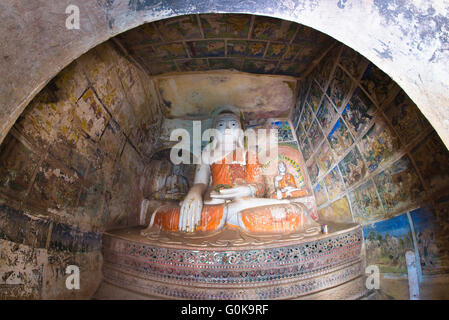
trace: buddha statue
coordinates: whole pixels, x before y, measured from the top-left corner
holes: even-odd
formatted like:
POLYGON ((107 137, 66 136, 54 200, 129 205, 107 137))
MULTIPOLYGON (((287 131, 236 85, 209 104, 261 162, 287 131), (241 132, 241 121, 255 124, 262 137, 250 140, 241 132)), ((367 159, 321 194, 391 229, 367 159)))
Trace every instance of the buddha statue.
POLYGON ((173 204, 161 206, 153 212, 147 230, 151 228, 159 228, 166 231, 177 232, 216 232, 221 230, 226 226, 233 228, 239 228, 248 233, 260 234, 273 233, 285 233, 296 232, 319 226, 310 216, 306 206, 295 198, 306 194, 296 187, 293 177, 286 170, 285 163, 278 163, 278 174, 275 178, 275 194, 268 194, 262 169, 256 154, 252 149, 245 146, 242 127, 239 116, 231 112, 224 112, 217 115, 213 120, 212 126, 216 133, 212 142, 203 151, 201 155, 201 163, 197 165, 193 184, 184 199, 179 205, 173 204))

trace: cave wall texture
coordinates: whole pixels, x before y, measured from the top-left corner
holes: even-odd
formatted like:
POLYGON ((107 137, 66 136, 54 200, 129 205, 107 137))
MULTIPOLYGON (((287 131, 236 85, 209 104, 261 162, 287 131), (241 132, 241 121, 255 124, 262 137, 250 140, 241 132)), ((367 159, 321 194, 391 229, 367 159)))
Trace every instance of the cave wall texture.
POLYGON ((145 160, 151 153, 158 137, 162 119, 153 84, 145 74, 119 54, 114 46, 107 42, 90 51, 68 66, 39 93, 27 107, 1 145, 0 158, 0 271, 2 275, 0 298, 85 298, 91 296, 101 279, 101 232, 107 229, 137 225, 139 220, 139 211, 145 187, 145 160), (65 267, 71 264, 80 266, 81 276, 81 289, 70 291, 65 288, 65 267))

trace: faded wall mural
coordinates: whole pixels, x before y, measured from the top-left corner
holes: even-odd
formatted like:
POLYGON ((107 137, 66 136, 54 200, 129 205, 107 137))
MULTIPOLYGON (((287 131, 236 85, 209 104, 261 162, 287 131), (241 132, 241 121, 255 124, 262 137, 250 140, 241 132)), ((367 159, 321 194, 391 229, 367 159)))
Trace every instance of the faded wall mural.
POLYGON ((81 57, 66 68, 39 93, 22 114, 0 147, 0 245, 2 253, 0 259, 0 298, 75 298, 90 297, 96 289, 101 278, 101 232, 107 229, 137 224, 145 186, 144 173, 144 160, 151 155, 160 129, 162 117, 156 98, 156 93, 147 75, 121 56, 110 43, 105 43, 81 57), (78 292, 65 290, 65 267, 71 264, 80 266, 83 284, 78 292))
POLYGON ((417 107, 389 77, 357 53, 342 45, 335 45, 299 86, 298 98, 291 117, 296 120, 295 132, 308 169, 321 218, 337 221, 354 221, 365 225, 364 235, 367 242, 367 257, 370 262, 380 264, 383 272, 406 273, 404 255, 406 250, 418 248, 424 274, 447 272, 447 259, 448 241, 443 229, 447 231, 448 214, 441 214, 445 209, 443 204, 449 193, 449 152, 417 107), (411 226, 414 226, 416 243, 413 242, 411 226), (409 211, 411 219, 406 218, 409 211))

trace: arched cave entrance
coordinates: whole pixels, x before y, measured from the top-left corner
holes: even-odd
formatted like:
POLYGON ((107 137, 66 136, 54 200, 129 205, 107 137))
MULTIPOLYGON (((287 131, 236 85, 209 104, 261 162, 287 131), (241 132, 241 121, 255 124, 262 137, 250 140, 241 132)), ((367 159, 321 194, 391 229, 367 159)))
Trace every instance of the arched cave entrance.
MULTIPOLYGON (((154 174, 165 172, 164 181, 174 172, 160 169, 166 164, 171 130, 181 127, 192 130, 192 119, 207 124, 213 111, 226 103, 242 109, 248 126, 257 124, 260 119, 281 119, 280 132, 299 147, 305 164, 304 171, 316 201, 318 216, 341 222, 353 221, 363 224, 368 262, 381 265, 382 273, 398 275, 406 273, 404 255, 407 249, 419 253, 423 275, 446 274, 448 269, 448 240, 444 232, 447 221, 449 158, 448 151, 436 132, 407 94, 386 74, 357 52, 321 32, 290 21, 250 14, 191 14, 144 24, 97 46, 68 65, 28 104, 4 139, 0 151, 1 193, 1 245, 15 263, 5 265, 6 282, 22 284, 2 293, 2 297, 39 298, 91 298, 98 287, 101 277, 101 236, 103 231, 148 223, 141 210, 142 200, 169 187, 154 186, 154 174), (66 291, 63 273, 68 262, 80 266, 85 285, 77 292, 66 291), (32 261, 25 259, 28 254, 34 257, 32 261)), ((404 297, 404 291, 396 290, 395 297, 404 297)), ((428 295, 432 296, 432 283, 429 279, 428 295)), ((141 3, 135 2, 137 12, 141 3)))

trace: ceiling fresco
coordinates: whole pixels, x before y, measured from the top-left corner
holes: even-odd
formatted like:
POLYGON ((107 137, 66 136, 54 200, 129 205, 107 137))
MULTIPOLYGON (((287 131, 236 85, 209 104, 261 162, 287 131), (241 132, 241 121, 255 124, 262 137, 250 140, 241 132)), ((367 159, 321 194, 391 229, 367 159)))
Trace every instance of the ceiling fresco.
POLYGON ((296 77, 301 77, 310 67, 335 41, 327 35, 315 30, 293 22, 267 17, 242 14, 206 14, 181 16, 146 24, 115 37, 132 57, 145 68, 150 75, 157 75, 170 72, 205 71, 223 69, 234 69, 239 71, 262 74, 290 75, 296 77))

